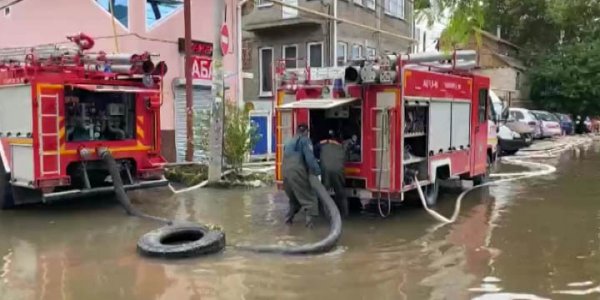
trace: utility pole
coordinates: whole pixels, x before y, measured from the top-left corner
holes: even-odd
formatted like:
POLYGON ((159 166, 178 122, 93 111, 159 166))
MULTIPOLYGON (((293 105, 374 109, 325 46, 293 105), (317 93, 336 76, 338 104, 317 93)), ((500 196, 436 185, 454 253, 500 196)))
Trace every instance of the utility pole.
POLYGON ((212 58, 212 94, 213 102, 211 114, 211 127, 209 135, 209 143, 210 151, 209 162, 208 179, 209 183, 213 183, 219 181, 222 173, 223 153, 223 118, 224 112, 223 97, 224 85, 223 62, 223 56, 221 46, 222 37, 221 33, 221 29, 224 19, 224 0, 214 0, 214 6, 213 20, 214 40, 212 58))
POLYGON ((185 66, 186 112, 186 144, 187 144, 185 156, 186 161, 190 162, 193 161, 194 153, 194 139, 193 124, 194 120, 193 103, 192 70, 191 43, 192 43, 191 32, 191 0, 184 0, 184 10, 185 44, 185 66))

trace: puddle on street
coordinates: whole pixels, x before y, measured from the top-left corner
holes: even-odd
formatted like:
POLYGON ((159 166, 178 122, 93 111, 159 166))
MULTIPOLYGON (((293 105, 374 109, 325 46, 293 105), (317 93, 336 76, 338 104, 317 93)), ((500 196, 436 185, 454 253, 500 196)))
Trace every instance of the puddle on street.
MULTIPOLYGON (((342 237, 336 250, 327 254, 309 257, 294 257, 247 253, 229 247, 221 254, 195 259, 168 261, 140 258, 136 252, 136 239, 159 224, 126 215, 113 199, 96 198, 78 202, 24 208, 0 213, 0 299, 103 299, 464 299, 568 299, 600 296, 599 238, 600 232, 600 157, 598 146, 577 154, 570 151, 557 158, 546 160, 558 167, 557 173, 544 177, 512 182, 473 191, 464 201, 461 215, 457 223, 433 230, 438 224, 416 204, 395 210, 391 218, 381 219, 375 214, 356 214, 345 220, 342 237)), ((245 243, 261 244, 316 241, 329 230, 323 220, 314 231, 305 230, 300 218, 291 228, 282 223, 288 200, 271 187, 257 190, 201 190, 173 197, 163 190, 132 193, 135 205, 146 212, 165 217, 221 225, 226 232, 228 244, 245 243)), ((436 209, 445 215, 450 216, 459 191, 449 190, 436 209)), ((516 167, 500 166, 501 171, 518 172, 516 167)))

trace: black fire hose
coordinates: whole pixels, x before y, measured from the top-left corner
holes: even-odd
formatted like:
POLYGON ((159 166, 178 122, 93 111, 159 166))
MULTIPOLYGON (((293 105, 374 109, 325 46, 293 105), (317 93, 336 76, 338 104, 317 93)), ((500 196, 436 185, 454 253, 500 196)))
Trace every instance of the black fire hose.
MULTIPOLYGON (((128 214, 139 217, 168 224, 142 236, 138 242, 137 249, 143 255, 152 257, 175 258, 197 256, 220 252, 225 246, 225 235, 221 230, 201 225, 184 222, 175 224, 170 220, 149 215, 139 211, 132 205, 125 191, 118 164, 108 150, 99 150, 99 155, 106 164, 113 182, 117 198, 128 214)), ((312 187, 317 193, 319 199, 323 205, 330 223, 330 231, 327 237, 315 243, 297 246, 264 245, 260 246, 239 245, 235 248, 260 253, 272 253, 296 255, 303 254, 317 254, 327 252, 335 246, 342 232, 342 225, 340 213, 334 201, 315 175, 310 175, 309 180, 312 187)))
POLYGON ((305 254, 318 254, 330 251, 336 244, 342 232, 342 223, 340 213, 338 208, 334 201, 317 177, 311 174, 309 177, 310 184, 314 191, 316 191, 319 199, 322 203, 330 223, 330 230, 328 236, 321 240, 315 243, 296 246, 270 245, 255 246, 249 245, 238 245, 237 248, 261 253, 272 253, 296 255, 305 254))
POLYGON ((123 182, 120 174, 120 170, 116 161, 108 149, 103 149, 99 150, 99 154, 102 159, 106 164, 112 180, 114 187, 116 196, 118 200, 123 207, 129 215, 131 215, 147 219, 164 223, 171 225, 173 222, 170 220, 146 214, 136 209, 131 203, 125 191, 123 182))

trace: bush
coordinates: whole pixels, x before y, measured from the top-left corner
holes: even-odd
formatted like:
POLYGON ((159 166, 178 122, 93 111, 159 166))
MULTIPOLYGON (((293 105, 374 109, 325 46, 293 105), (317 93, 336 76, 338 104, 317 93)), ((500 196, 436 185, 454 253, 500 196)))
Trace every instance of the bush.
POLYGON ((224 143, 223 154, 226 162, 236 171, 240 171, 247 156, 258 141, 260 137, 257 126, 251 123, 250 116, 250 110, 245 107, 238 107, 235 103, 227 101, 225 105, 224 136, 224 143))

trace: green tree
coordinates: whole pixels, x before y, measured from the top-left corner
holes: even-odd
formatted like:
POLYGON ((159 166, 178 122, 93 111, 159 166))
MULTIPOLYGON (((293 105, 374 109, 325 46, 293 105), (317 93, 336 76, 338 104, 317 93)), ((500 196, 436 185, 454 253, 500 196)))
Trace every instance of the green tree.
POLYGON ((228 100, 225 107, 224 149, 223 149, 226 162, 231 165, 234 170, 241 171, 244 162, 247 156, 258 141, 260 137, 257 126, 251 122, 250 115, 250 110, 246 107, 241 108, 228 100))
POLYGON ((550 51, 536 58, 530 71, 530 78, 532 86, 531 95, 532 101, 540 107, 548 110, 569 112, 573 114, 588 115, 595 115, 600 114, 600 71, 600 38, 592 41, 588 40, 559 46, 555 51, 550 51))

